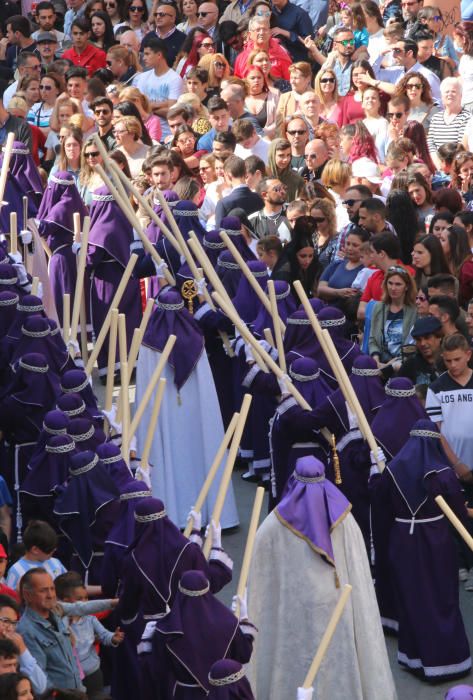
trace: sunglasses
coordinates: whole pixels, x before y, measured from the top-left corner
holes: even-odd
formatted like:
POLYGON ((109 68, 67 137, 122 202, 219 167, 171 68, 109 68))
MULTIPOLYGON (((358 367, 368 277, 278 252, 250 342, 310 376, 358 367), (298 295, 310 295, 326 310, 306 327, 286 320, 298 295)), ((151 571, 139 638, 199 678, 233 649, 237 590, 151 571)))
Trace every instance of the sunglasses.
POLYGON ((305 155, 304 158, 306 160, 311 159, 315 159, 317 158, 317 154, 307 154, 309 155, 305 155))
POLYGON ((95 151, 93 152, 89 152, 85 153, 85 158, 95 158, 99 157, 100 154, 99 151, 95 151))
POLYGON ((395 118, 397 119, 401 119, 404 115, 404 113, 402 112, 398 112, 392 113, 388 112, 386 116, 388 120, 391 120, 395 118))
POLYGON ((324 217, 312 217, 314 222, 317 224, 318 224, 322 223, 326 221, 326 218, 324 217))
POLYGON ((129 11, 132 12, 137 12, 142 13, 144 12, 144 8, 143 7, 131 5, 129 8, 129 11))
POLYGON ((418 301, 424 302, 427 301, 427 297, 419 295, 417 295, 416 298, 417 302, 418 301))
POLYGON ((362 199, 347 199, 342 202, 344 206, 352 207, 355 203, 363 201, 362 199))
POLYGON ((205 11, 203 12, 197 12, 197 16, 200 17, 204 17, 204 18, 208 15, 213 13, 209 11, 205 11))
POLYGON ((321 84, 335 83, 335 78, 322 78, 320 81, 321 84))
POLYGON ((215 68, 221 69, 225 68, 225 64, 219 61, 216 61, 214 64, 215 68))
POLYGON ((287 134, 288 134, 292 136, 297 135, 301 136, 307 133, 307 131, 305 130, 293 130, 289 131, 288 129, 287 134))
POLYGON ((156 17, 167 17, 165 16, 173 17, 173 15, 169 13, 161 12, 157 11, 159 12, 155 12, 154 15, 156 17))
POLYGON ((440 21, 442 20, 442 16, 434 16, 430 19, 432 19, 436 21, 440 21))
POLYGON ((105 3, 105 7, 109 9, 116 9, 117 5, 114 3, 105 3))
POLYGON ((343 45, 344 47, 353 46, 355 45, 355 40, 353 39, 349 39, 351 40, 339 40, 334 43, 339 43, 343 45))
POLYGON ((406 85, 406 89, 422 89, 422 84, 420 83, 415 83, 413 84, 408 84, 406 85))
POLYGON ((40 85, 40 90, 43 90, 50 91, 54 88, 52 86, 48 85, 40 85))
POLYGON ((393 49, 393 53, 396 54, 401 54, 405 52, 405 50, 401 48, 397 47, 393 49))
POLYGON ((209 48, 213 48, 215 44, 213 43, 215 42, 204 42, 200 44, 200 47, 209 48))

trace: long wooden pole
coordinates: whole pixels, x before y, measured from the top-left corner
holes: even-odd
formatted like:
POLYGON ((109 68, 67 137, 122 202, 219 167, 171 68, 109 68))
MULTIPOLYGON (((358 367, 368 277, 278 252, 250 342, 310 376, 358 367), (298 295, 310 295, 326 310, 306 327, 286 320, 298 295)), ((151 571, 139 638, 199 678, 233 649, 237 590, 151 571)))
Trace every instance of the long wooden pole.
POLYGON ((176 341, 176 336, 171 334, 168 338, 155 369, 133 418, 130 428, 130 441, 135 433, 139 423, 142 417, 156 385, 165 366, 176 341))
POLYGON ((132 273, 132 272, 137 260, 137 255, 132 254, 128 263, 123 273, 121 280, 113 298, 108 312, 98 336, 86 367, 85 371, 89 376, 92 371, 92 369, 104 342, 110 326, 111 317, 110 313, 112 308, 118 308, 119 304, 132 273))
MULTIPOLYGON (((74 224, 76 236, 80 237, 81 248, 79 252, 77 267, 77 274, 73 305, 72 317, 70 331, 70 337, 72 341, 76 341, 80 315, 81 303, 84 296, 84 281, 85 273, 88 242, 88 238, 90 227, 90 217, 85 217, 82 234, 80 234, 80 216, 74 213, 74 224), (79 229, 76 229, 76 224, 77 218, 79 221, 79 229)), ((71 357, 74 353, 72 346, 70 349, 71 357)))
POLYGON ((473 551, 473 538, 460 520, 445 500, 443 496, 439 495, 435 497, 435 501, 465 542, 469 548, 473 551))
POLYGON ((17 223, 17 212, 10 212, 10 252, 15 255, 18 251, 18 238, 17 234, 18 230, 17 223))
POLYGON ((111 318, 108 353, 107 374, 105 400, 105 409, 108 413, 112 408, 113 398, 114 381, 116 358, 117 335, 118 327, 118 309, 115 308, 111 310, 111 318))
MULTIPOLYGON (((193 508, 196 512, 200 512, 206 499, 211 485, 217 473, 222 460, 234 433, 238 419, 240 413, 234 413, 212 463, 198 497, 193 508)), ((192 531, 194 524, 194 519, 191 517, 184 531, 184 536, 189 537, 192 531)))
POLYGON ((3 158, 2 165, 0 173, 0 209, 3 205, 7 178, 8 177, 10 161, 12 152, 15 135, 13 132, 9 132, 7 138, 3 151, 3 158))
POLYGON ((268 289, 270 304, 272 318, 277 350, 278 352, 278 362, 280 367, 284 374, 286 374, 287 370, 281 327, 280 323, 277 322, 281 320, 280 319, 278 311, 276 294, 273 280, 268 280, 268 289))
POLYGON ((316 653, 307 674, 302 687, 307 689, 312 687, 317 673, 330 644, 347 602, 352 590, 352 586, 346 583, 343 587, 342 592, 323 635, 316 653))
POLYGON ((39 288, 39 278, 38 276, 34 276, 32 280, 31 294, 37 296, 39 288))
MULTIPOLYGON (((239 415, 228 454, 226 464, 222 476, 212 514, 211 519, 217 526, 219 524, 232 474, 234 465, 236 459, 244 428, 248 415, 252 399, 251 395, 245 393, 242 403, 239 415)), ((209 532, 203 547, 204 556, 208 559, 210 554, 212 544, 211 523, 209 523, 209 532)))
MULTIPOLYGON (((247 537, 240 575, 237 590, 237 596, 242 597, 244 596, 247 583, 252 556, 255 538, 259 522, 265 492, 264 488, 260 486, 256 491, 247 537)), ((238 600, 235 613, 238 618, 240 617, 240 608, 238 600)))
POLYGON ((130 419, 129 396, 128 373, 128 363, 126 361, 120 363, 121 385, 122 424, 122 456, 128 466, 129 464, 130 456, 129 452, 130 436, 130 419))
POLYGON ((70 294, 64 292, 63 297, 63 317, 62 322, 63 338, 65 343, 67 343, 69 337, 70 329, 70 294))
POLYGON ((148 427, 145 441, 141 456, 141 468, 145 471, 149 471, 149 457, 152 441, 155 431, 158 418, 167 381, 166 378, 159 378, 158 386, 148 427))

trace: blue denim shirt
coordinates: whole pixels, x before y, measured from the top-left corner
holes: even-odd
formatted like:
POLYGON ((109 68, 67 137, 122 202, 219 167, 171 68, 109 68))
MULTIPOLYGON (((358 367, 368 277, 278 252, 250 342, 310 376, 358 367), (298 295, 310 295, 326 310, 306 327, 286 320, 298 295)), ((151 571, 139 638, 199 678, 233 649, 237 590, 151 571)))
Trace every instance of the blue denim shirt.
POLYGON ((47 676, 48 687, 59 687, 65 689, 83 689, 76 660, 73 653, 69 632, 61 619, 55 614, 51 613, 54 624, 27 607, 20 619, 17 630, 23 637, 27 647, 47 676))

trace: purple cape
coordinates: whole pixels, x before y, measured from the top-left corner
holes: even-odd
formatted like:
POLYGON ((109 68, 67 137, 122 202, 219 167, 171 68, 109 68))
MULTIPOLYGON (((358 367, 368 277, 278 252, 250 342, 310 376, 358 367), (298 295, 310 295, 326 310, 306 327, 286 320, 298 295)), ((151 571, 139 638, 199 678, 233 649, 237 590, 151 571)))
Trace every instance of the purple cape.
POLYGON ((164 236, 156 243, 156 249, 158 253, 168 266, 170 271, 174 278, 175 278, 181 266, 180 256, 172 244, 164 236))
POLYGON ((39 315, 46 318, 44 307, 41 299, 35 295, 27 294, 22 297, 17 307, 17 314, 6 336, 15 340, 19 340, 21 337, 21 329, 26 319, 32 315, 39 315))
POLYGON ((409 437, 409 433, 416 421, 422 419, 427 419, 427 414, 416 396, 414 384, 407 378, 398 377, 390 380, 385 388, 386 398, 371 424, 372 431, 377 441, 385 453, 388 460, 394 457, 401 449, 409 437))
POLYGON ((17 306, 19 302, 19 297, 17 293, 12 291, 0 291, 0 340, 5 337, 15 318, 17 311, 17 306))
POLYGON ((20 492, 36 497, 50 497, 54 495, 55 489, 65 483, 69 476, 69 466, 71 458, 77 452, 74 441, 68 435, 56 435, 49 438, 41 451, 35 451, 35 455, 31 459, 28 466, 29 470, 21 486, 20 492))
POLYGON ((191 544, 167 516, 163 503, 157 498, 144 498, 135 507, 135 537, 133 542, 130 546, 130 554, 141 574, 154 589, 163 601, 168 602, 171 596, 171 581, 173 572, 184 550, 191 544))
POLYGON ((46 358, 40 353, 26 353, 20 360, 7 390, 6 395, 13 398, 21 404, 39 406, 46 409, 53 407, 60 392, 59 381, 57 376, 49 367, 46 358))
MULTIPOLYGON (((2 231, 6 232, 10 230, 9 217, 11 212, 22 212, 22 196, 28 196, 28 218, 36 216, 43 189, 41 177, 28 148, 21 142, 15 140, 9 165, 9 177, 7 177, 4 200, 8 203, 1 207, 0 218, 0 224, 2 231)), ((0 168, 3 161, 3 152, 0 161, 0 168)), ((24 222, 20 220, 21 228, 24 222)))
POLYGON ((106 187, 102 186, 93 193, 90 214, 91 219, 88 246, 90 250, 95 247, 104 249, 108 255, 125 268, 130 258, 130 246, 133 241, 133 233, 131 225, 112 195, 106 187))
POLYGON ((215 661, 224 657, 239 627, 239 621, 224 604, 219 601, 210 591, 210 583, 203 573, 197 570, 190 570, 183 574, 179 582, 177 593, 170 613, 161 620, 157 620, 155 633, 165 636, 165 643, 173 658, 174 656, 206 692, 209 688, 209 670, 215 661))
POLYGON ((176 205, 173 210, 174 217, 179 228, 186 241, 189 237, 190 231, 194 232, 201 243, 202 243, 206 231, 200 222, 198 206, 191 201, 185 200, 181 200, 176 205))
POLYGON ((14 367, 24 354, 33 350, 42 354, 46 357, 49 367, 58 375, 62 373, 66 368, 70 361, 70 357, 65 348, 61 351, 58 347, 57 343, 51 337, 51 332, 48 319, 37 316, 33 316, 24 320, 21 331, 21 336, 17 343, 12 346, 13 353, 9 359, 10 366, 14 367))
POLYGON ((54 252, 58 244, 72 244, 74 229, 73 218, 74 213, 79 212, 81 219, 81 224, 87 214, 87 210, 70 173, 60 171, 51 176, 43 196, 37 215, 39 222, 39 231, 41 235, 44 231, 48 236, 48 227, 44 224, 53 224, 54 228, 60 228, 61 238, 56 241, 47 241, 54 252))
POLYGON ((473 686, 469 685, 456 685, 448 690, 445 696, 445 700, 473 700, 473 686))
MULTIPOLYGON (((80 395, 75 393, 71 393, 69 394, 62 394, 57 401, 57 408, 63 412, 68 418, 80 417, 85 418, 83 417, 89 418, 97 422, 97 418, 95 418, 87 407, 84 401, 80 395)), ((96 409, 95 413, 97 413, 96 409)))
MULTIPOLYGON (((245 323, 252 323, 256 318, 261 307, 261 303, 257 295, 249 283, 245 276, 241 276, 236 295, 232 301, 239 315, 245 323)), ((263 291, 265 292, 268 275, 266 265, 258 260, 248 262, 248 266, 257 282, 263 291)))
POLYGON ((242 272, 240 267, 229 250, 224 250, 218 257, 216 268, 216 271, 225 289, 231 298, 232 298, 236 295, 239 283, 242 276, 242 272))
POLYGON ((330 335, 340 358, 347 372, 350 373, 354 359, 362 353, 358 345, 344 337, 346 325, 346 319, 342 311, 335 307, 325 306, 318 314, 318 319, 322 328, 326 328, 330 335))
POLYGON ((223 659, 214 663, 211 668, 209 674, 210 692, 208 696, 208 700, 254 700, 254 696, 251 689, 249 682, 245 675, 245 670, 242 664, 232 659, 223 659))
POLYGON ((332 391, 321 375, 320 370, 315 360, 305 357, 301 357, 293 361, 289 368, 289 376, 292 378, 294 385, 312 408, 319 406, 327 397, 332 391))
MULTIPOLYGON (((316 297, 314 297, 309 299, 309 302, 315 313, 317 316, 320 311, 323 308, 327 305, 325 302, 320 299, 316 297)), ((302 303, 298 306, 298 310, 303 310, 304 308, 302 303)))
POLYGON ((106 439, 105 433, 101 428, 97 428, 92 420, 86 417, 77 417, 70 420, 67 433, 74 441, 76 444, 78 451, 83 452, 89 450, 95 452, 98 446, 104 443, 106 439))
MULTIPOLYGON (((152 220, 146 230, 146 235, 153 244, 164 238, 161 234, 160 228, 152 220)), ((179 202, 179 196, 172 190, 165 190, 161 193, 172 211, 177 202, 179 202)), ((169 230, 171 228, 170 224, 159 202, 156 198, 154 201, 153 209, 159 218, 169 230)))
POLYGON ((409 434, 409 439, 387 467, 398 489, 403 496, 413 515, 423 504, 429 495, 425 486, 425 479, 431 473, 451 469, 448 459, 441 442, 441 436, 435 423, 426 419, 416 421, 409 434))
POLYGON ((299 309, 288 316, 286 323, 286 330, 284 336, 284 346, 285 354, 292 352, 302 356, 315 357, 319 352, 319 345, 316 337, 306 313, 304 309, 299 309))
POLYGON ((66 435, 69 423, 69 419, 61 410, 53 409, 47 413, 44 417, 42 429, 40 434, 33 454, 31 458, 30 465, 35 456, 42 453, 47 442, 51 437, 59 435, 66 435))
MULTIPOLYGON (((131 471, 122 457, 120 448, 115 443, 109 442, 105 442, 97 446, 96 452, 99 457, 101 465, 113 480, 121 492, 130 482, 133 483, 135 482, 131 471)), ((141 483, 143 488, 143 481, 141 483)))
POLYGON ((203 241, 203 246, 208 257, 214 268, 216 267, 218 258, 221 252, 226 249, 225 244, 220 237, 220 234, 218 230, 213 230, 205 233, 203 241))
POLYGON ((89 379, 83 370, 79 369, 66 371, 61 377, 61 390, 66 394, 74 393, 79 394, 85 402, 87 408, 91 410, 94 414, 98 411, 97 404, 97 400, 93 392, 89 379))
POLYGON ((132 479, 120 489, 120 507, 118 516, 115 524, 110 531, 105 543, 115 545, 122 548, 128 548, 133 540, 135 532, 135 509, 140 500, 144 498, 148 498, 152 496, 151 491, 147 489, 146 484, 142 481, 132 479))
POLYGON ((144 336, 143 341, 144 345, 158 352, 162 352, 170 334, 176 334, 176 341, 168 361, 174 371, 174 383, 178 390, 183 386, 196 366, 204 348, 204 338, 201 330, 191 314, 184 307, 184 302, 178 291, 174 289, 165 288, 159 295, 144 336))
MULTIPOLYGON (((380 373, 375 361, 370 357, 366 355, 361 355, 355 359, 349 379, 355 391, 367 420, 370 425, 373 421, 376 413, 384 402, 385 398, 385 393, 384 388, 379 377, 380 373)), ((345 399, 341 389, 336 389, 328 398, 343 428, 343 432, 350 432, 350 424, 345 399)))
POLYGON ((18 273, 14 266, 10 262, 0 263, 0 289, 3 291, 8 291, 16 293, 22 298, 25 294, 23 290, 18 286, 18 273))
MULTIPOLYGON (((289 283, 281 280, 276 280, 274 284, 277 303, 277 307, 279 316, 284 324, 290 315, 296 311, 296 306, 289 283)), ((265 328, 269 328, 272 332, 274 338, 274 330, 272 316, 262 305, 253 324, 254 331, 263 338, 265 328)))
POLYGON ((289 478, 284 496, 274 511, 281 523, 297 536, 306 541, 312 549, 331 565, 335 566, 334 556, 330 533, 346 516, 351 509, 351 505, 337 487, 325 478, 325 466, 313 456, 306 456, 297 460, 294 474, 289 478))
POLYGON ((90 451, 76 453, 71 458, 69 471, 71 478, 64 490, 56 499, 54 507, 54 513, 59 519, 61 530, 71 542, 84 567, 88 568, 92 560, 94 549, 93 535, 90 528, 95 524, 100 510, 108 504, 119 498, 119 491, 109 476, 99 464, 98 456, 90 451))
POLYGON ((241 223, 238 217, 234 216, 227 216, 222 219, 221 224, 221 230, 226 232, 231 239, 233 243, 239 251, 245 261, 254 260, 257 258, 247 244, 241 232, 241 223))

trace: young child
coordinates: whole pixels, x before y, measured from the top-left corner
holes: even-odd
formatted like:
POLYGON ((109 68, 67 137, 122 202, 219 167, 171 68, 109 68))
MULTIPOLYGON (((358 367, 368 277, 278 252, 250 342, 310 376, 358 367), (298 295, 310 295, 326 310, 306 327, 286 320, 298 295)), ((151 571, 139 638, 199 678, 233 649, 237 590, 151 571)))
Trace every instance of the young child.
POLYGON ((89 700, 99 700, 102 696, 104 688, 103 677, 100 665, 100 661, 95 648, 96 639, 105 646, 117 646, 124 640, 124 633, 118 628, 113 632, 106 629, 95 616, 85 612, 94 608, 96 612, 100 611, 95 606, 99 605, 101 610, 110 609, 116 601, 109 600, 88 602, 87 591, 79 575, 75 572, 68 572, 56 579, 55 584, 59 605, 69 620, 69 625, 75 639, 75 649, 80 666, 84 674, 83 682, 86 687, 89 700), (78 615, 75 608, 70 604, 80 604, 79 613, 82 608, 84 612, 78 615))
POLYGON ((63 565, 60 560, 52 556, 57 547, 58 541, 57 535, 53 528, 46 522, 38 520, 32 520, 28 525, 25 530, 23 537, 24 546, 26 550, 25 554, 12 565, 7 574, 6 583, 12 589, 17 590, 19 582, 22 576, 30 569, 40 566, 46 570, 54 579, 61 574, 66 572, 66 568, 63 565))
POLYGON ((352 283, 351 287, 360 291, 363 292, 369 279, 376 270, 376 268, 372 267, 373 261, 373 249, 369 240, 362 243, 360 250, 360 262, 364 267, 357 275, 352 283))
POLYGON ((269 235, 258 241, 256 248, 258 257, 267 267, 269 272, 272 272, 277 264, 282 252, 282 244, 279 238, 274 235, 269 235))

